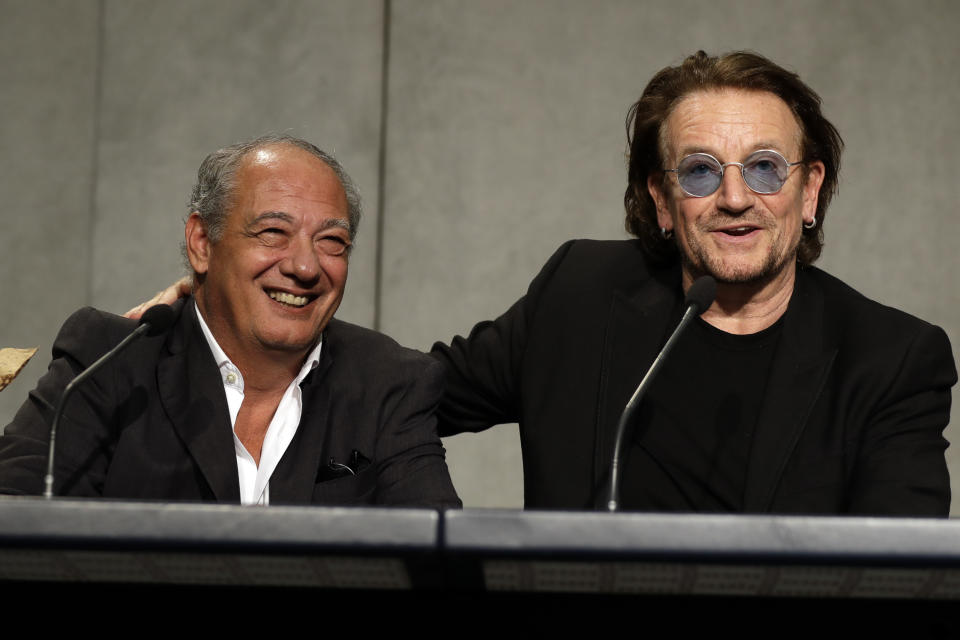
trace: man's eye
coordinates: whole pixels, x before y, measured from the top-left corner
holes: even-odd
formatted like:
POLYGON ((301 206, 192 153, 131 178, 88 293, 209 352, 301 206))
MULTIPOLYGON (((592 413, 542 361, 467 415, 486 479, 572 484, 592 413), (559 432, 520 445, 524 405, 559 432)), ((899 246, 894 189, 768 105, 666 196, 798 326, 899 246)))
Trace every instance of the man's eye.
POLYGON ((326 255, 337 256, 344 254, 350 246, 348 242, 341 238, 334 236, 320 238, 318 241, 318 249, 326 255))
POLYGON ((699 163, 692 165, 689 169, 689 174, 693 176, 701 176, 710 173, 711 167, 705 163, 699 163))
POLYGON ((695 179, 702 179, 715 173, 717 169, 708 162, 697 162, 692 162, 682 168, 680 174, 688 178, 695 179))
POLYGON ((765 158, 754 163, 753 168, 761 172, 768 173, 775 173, 777 168, 774 162, 765 158))
POLYGON ((267 228, 256 233, 258 239, 265 244, 272 246, 282 243, 285 240, 286 236, 285 232, 281 229, 277 228, 267 228))

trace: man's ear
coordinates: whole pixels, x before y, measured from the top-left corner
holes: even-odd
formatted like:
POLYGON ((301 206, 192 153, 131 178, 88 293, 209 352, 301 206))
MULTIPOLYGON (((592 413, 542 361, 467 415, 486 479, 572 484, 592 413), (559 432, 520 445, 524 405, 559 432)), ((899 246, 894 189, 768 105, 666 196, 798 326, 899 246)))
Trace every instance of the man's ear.
POLYGON ((212 243, 206 225, 202 220, 197 212, 192 212, 185 223, 185 241, 186 253, 194 272, 199 275, 205 274, 209 267, 210 251, 212 243))
POLYGON ((668 231, 674 230, 674 223, 672 217, 666 203, 667 196, 664 192, 663 175, 657 172, 653 172, 647 176, 647 189, 656 206, 658 226, 668 231))
POLYGON ((806 181, 803 187, 802 208, 802 218, 803 222, 808 224, 814 220, 817 210, 819 191, 825 177, 825 167, 822 161, 818 160, 810 163, 807 169, 806 181))

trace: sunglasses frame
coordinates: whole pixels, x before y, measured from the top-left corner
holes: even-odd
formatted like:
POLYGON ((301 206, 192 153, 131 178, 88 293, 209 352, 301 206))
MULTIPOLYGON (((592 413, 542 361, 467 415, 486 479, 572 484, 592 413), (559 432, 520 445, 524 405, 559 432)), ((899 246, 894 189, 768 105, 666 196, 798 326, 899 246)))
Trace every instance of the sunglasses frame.
POLYGON ((787 174, 779 186, 774 191, 759 191, 749 184, 744 173, 745 162, 732 162, 722 163, 711 154, 700 152, 689 154, 679 161, 677 168, 673 169, 663 169, 664 172, 677 174, 678 185, 686 195, 697 198, 708 197, 717 191, 722 183, 726 167, 731 166, 738 166, 744 183, 752 191, 761 195, 769 195, 778 193, 789 178, 790 168, 804 163, 805 161, 789 162, 784 155, 773 149, 760 149, 750 153, 744 160, 748 161, 755 155, 764 153, 773 154, 783 160, 786 166, 787 174), (711 192, 700 195, 689 192, 684 187, 680 179, 679 170, 684 161, 694 156, 700 156, 710 159, 720 167, 720 178, 716 186, 711 192))

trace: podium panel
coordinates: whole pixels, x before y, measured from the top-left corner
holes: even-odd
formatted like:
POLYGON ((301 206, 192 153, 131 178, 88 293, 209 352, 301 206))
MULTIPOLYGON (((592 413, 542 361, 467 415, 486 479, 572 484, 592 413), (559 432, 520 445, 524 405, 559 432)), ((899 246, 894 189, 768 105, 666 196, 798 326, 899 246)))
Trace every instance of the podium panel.
POLYGON ((923 519, 675 514, 622 514, 567 512, 453 511, 446 513, 444 547, 448 555, 458 560, 461 586, 499 592, 530 592, 819 598, 876 598, 960 600, 960 521, 923 519))
POLYGON ((409 589, 435 586, 436 569, 429 566, 436 558, 439 513, 433 510, 296 507, 247 507, 209 504, 147 503, 62 499, 0 498, 0 580, 19 581, 298 587, 373 589, 409 589))

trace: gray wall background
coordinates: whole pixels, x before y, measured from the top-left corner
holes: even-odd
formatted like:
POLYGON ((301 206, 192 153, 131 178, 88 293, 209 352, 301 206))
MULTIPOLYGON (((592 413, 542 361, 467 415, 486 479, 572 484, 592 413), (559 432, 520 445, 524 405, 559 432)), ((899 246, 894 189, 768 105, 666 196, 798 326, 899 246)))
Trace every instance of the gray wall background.
MULTIPOLYGON (((701 47, 711 53, 752 48, 797 71, 824 98, 825 110, 847 141, 840 193, 831 208, 822 266, 867 295, 945 327, 955 347, 960 343, 960 314, 956 168, 960 166, 960 4, 949 0, 634 1, 300 0, 165 0, 0 0, 0 189, 3 205, 0 239, 0 346, 39 346, 42 350, 0 397, 0 423, 5 425, 46 367, 53 336, 67 314, 85 303, 120 313, 178 277, 184 206, 198 164, 207 151, 268 131, 290 131, 336 153, 362 188, 366 212, 340 317, 387 332, 404 344, 424 349, 508 308, 559 243, 572 237, 623 238, 624 115, 653 73, 701 47)), ((521 506, 520 448, 515 428, 501 427, 446 440, 454 480, 467 506, 521 506)), ((955 495, 960 495, 960 446, 948 450, 955 495)), ((950 426, 947 437, 960 443, 960 427, 950 426)))

